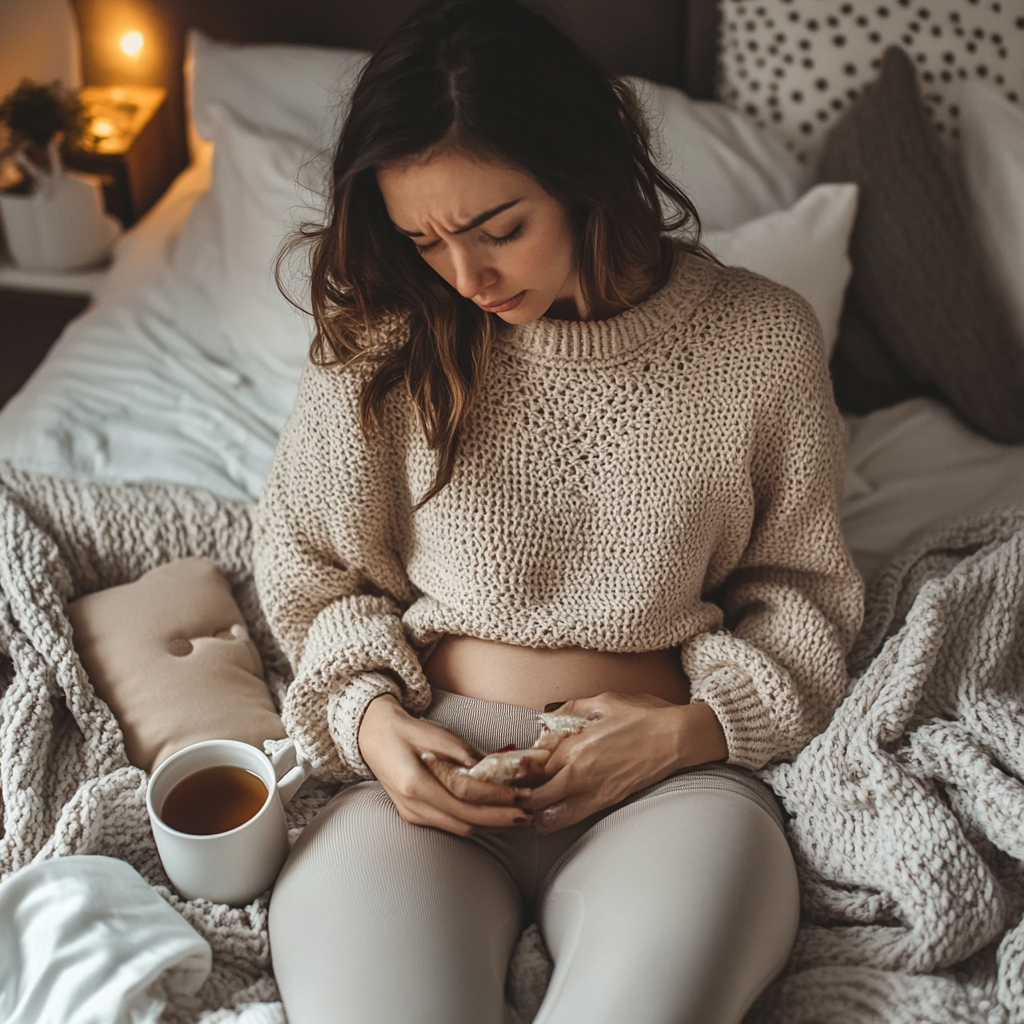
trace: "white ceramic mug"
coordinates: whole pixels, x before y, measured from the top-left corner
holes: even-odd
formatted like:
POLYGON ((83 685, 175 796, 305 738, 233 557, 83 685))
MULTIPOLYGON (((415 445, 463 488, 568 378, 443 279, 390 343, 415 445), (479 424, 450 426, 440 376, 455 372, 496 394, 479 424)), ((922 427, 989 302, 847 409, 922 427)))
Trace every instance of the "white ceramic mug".
POLYGON ((253 746, 236 740, 208 740, 185 747, 165 760, 152 775, 147 790, 147 807, 158 851, 166 873, 180 895, 187 899, 203 898, 242 907, 271 886, 277 876, 289 851, 284 805, 308 777, 308 766, 295 764, 294 744, 289 743, 276 752, 272 759, 253 746), (234 766, 249 770, 264 782, 268 795, 258 813, 231 831, 208 835, 191 834, 172 829, 159 815, 167 796, 178 783, 200 770, 220 766, 234 766))

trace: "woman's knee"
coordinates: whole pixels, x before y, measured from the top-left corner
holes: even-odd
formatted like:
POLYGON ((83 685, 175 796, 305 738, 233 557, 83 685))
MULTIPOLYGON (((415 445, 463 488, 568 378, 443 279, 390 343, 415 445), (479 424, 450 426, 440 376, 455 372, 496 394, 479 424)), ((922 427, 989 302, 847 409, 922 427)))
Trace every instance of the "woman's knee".
POLYGON ((404 822, 379 784, 366 782, 341 792, 303 832, 284 867, 270 902, 270 934, 274 968, 289 1019, 296 1024, 333 1022, 341 1005, 350 1024, 435 1024, 500 1020, 504 979, 509 955, 520 930, 519 895, 502 867, 480 848, 457 836, 404 822))
POLYGON ((539 1020, 549 1024, 576 1019, 613 1020, 629 1008, 630 1019, 639 1022, 738 1021, 751 1001, 785 965, 795 936, 799 913, 799 892, 791 853, 783 832, 767 812, 750 799, 732 792, 673 793, 614 813, 600 823, 577 845, 551 884, 541 910, 542 929, 557 963, 552 987, 539 1020))
POLYGON ((448 917, 465 915, 467 900, 462 896, 478 890, 500 898, 500 903, 519 905, 519 896, 504 870, 472 842, 439 830, 410 824, 401 818, 385 791, 378 783, 367 782, 350 787, 336 796, 301 834, 286 862, 273 892, 270 914, 272 931, 297 913, 307 922, 311 917, 327 919, 326 927, 344 929, 357 919, 363 933, 389 921, 406 931, 419 919, 443 926, 448 917))

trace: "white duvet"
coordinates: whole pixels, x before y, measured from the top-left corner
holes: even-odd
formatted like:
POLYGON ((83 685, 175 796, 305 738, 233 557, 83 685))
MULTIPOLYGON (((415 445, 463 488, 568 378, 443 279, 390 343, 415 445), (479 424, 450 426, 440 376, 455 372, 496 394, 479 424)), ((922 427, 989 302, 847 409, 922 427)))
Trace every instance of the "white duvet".
POLYGON ((168 286, 175 242, 194 202, 209 187, 209 147, 179 179, 150 216, 125 238, 112 269, 92 308, 70 325, 24 388, 0 412, 0 457, 20 467, 63 476, 111 482, 156 479, 206 488, 218 494, 244 500, 257 498, 280 430, 292 406, 302 354, 291 368, 253 359, 248 365, 224 358, 205 342, 219 330, 210 316, 205 336, 194 307, 188 310, 190 331, 181 328, 183 310, 178 291, 168 286))
MULTIPOLYGON (((151 213, 125 237, 93 307, 68 327, 32 378, 0 413, 0 457, 23 469, 106 482, 160 480, 200 487, 237 500, 257 499, 280 431, 290 411, 311 335, 311 321, 281 297, 271 270, 281 240, 298 224, 316 218, 326 171, 325 142, 363 55, 294 47, 236 47, 193 36, 193 124, 206 142, 197 142, 196 158, 151 213)), ((766 273, 801 291, 816 308, 829 342, 850 271, 846 250, 856 199, 848 186, 822 186, 805 194, 808 174, 767 138, 738 128, 739 115, 718 104, 693 102, 674 90, 654 88, 644 99, 660 136, 665 165, 693 198, 723 259, 766 273), (741 211, 745 224, 729 220, 729 211, 741 211), (689 158, 681 163, 675 155, 684 145, 689 158)), ((1024 502, 1024 446, 998 445, 973 433, 936 401, 918 399, 863 417, 851 417, 843 511, 847 540, 862 571, 869 576, 904 544, 926 530, 981 510, 1024 502)), ((285 279, 301 304, 302 266, 286 264, 285 279)))

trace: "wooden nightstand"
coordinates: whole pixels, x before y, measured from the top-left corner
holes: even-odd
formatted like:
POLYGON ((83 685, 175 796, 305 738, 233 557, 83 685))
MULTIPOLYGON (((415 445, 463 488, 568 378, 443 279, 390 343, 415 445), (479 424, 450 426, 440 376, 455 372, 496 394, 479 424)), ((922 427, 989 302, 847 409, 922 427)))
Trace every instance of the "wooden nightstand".
POLYGON ((89 86, 80 90, 79 95, 86 108, 89 121, 89 133, 76 147, 67 149, 63 155, 67 166, 103 177, 106 208, 128 227, 135 223, 160 197, 181 168, 175 164, 166 104, 166 88, 139 86, 89 86))
POLYGON ((95 270, 81 273, 45 274, 21 270, 11 266, 0 252, 0 408, 4 405, 20 388, 42 360, 67 323, 86 309, 91 301, 93 293, 105 276, 105 270, 95 270))
MULTIPOLYGON (((160 197, 180 169, 174 162, 166 116, 166 89, 137 86, 89 86, 79 92, 88 112, 92 132, 79 147, 66 149, 62 156, 66 166, 103 177, 106 208, 128 227, 136 222, 160 197)), ((105 276, 106 269, 53 274, 22 269, 12 266, 3 250, 0 228, 0 408, 17 392, 42 360, 67 323, 88 308, 93 293, 105 276)))
POLYGON ((88 296, 57 295, 34 292, 11 291, 0 287, 0 408, 4 405, 20 388, 39 364, 68 321, 85 310, 91 300, 88 296))
MULTIPOLYGON (((103 177, 106 208, 129 227, 157 201, 181 168, 176 164, 167 123, 166 89, 155 87, 131 86, 88 86, 79 91, 87 110, 91 133, 77 148, 67 148, 62 155, 66 166, 103 177)), ((84 311, 105 275, 105 268, 73 273, 46 273, 12 267, 3 248, 0 228, 0 408, 10 399, 37 367, 69 321, 84 311)))

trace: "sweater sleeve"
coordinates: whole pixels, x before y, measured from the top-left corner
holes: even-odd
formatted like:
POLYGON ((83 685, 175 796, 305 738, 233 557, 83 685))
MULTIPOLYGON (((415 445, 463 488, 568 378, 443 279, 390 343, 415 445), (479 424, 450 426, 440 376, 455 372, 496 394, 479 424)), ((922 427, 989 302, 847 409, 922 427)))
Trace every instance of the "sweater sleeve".
POLYGON ((846 693, 848 682, 845 660, 863 616, 863 583, 842 537, 839 508, 844 462, 843 424, 835 405, 816 320, 805 303, 793 294, 792 313, 796 339, 773 364, 773 387, 759 399, 750 458, 750 481, 754 502, 754 519, 746 549, 725 580, 708 595, 724 612, 724 629, 696 635, 682 647, 683 668, 691 678, 691 698, 710 704, 726 734, 730 763, 756 769, 773 760, 793 757, 811 738, 823 730, 846 693))
POLYGON ((400 615, 417 596, 404 571, 401 548, 409 501, 396 475, 396 458, 386 459, 388 445, 366 442, 356 416, 361 374, 306 366, 293 412, 282 434, 257 510, 255 530, 255 578, 261 602, 270 626, 290 660, 295 674, 281 710, 285 724, 320 777, 342 781, 373 777, 358 751, 357 735, 365 709, 376 696, 391 693, 410 711, 419 712, 429 704, 430 691, 418 659, 403 630, 400 615))

